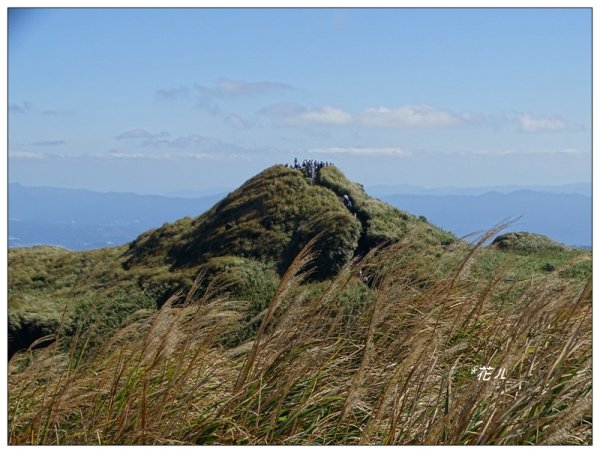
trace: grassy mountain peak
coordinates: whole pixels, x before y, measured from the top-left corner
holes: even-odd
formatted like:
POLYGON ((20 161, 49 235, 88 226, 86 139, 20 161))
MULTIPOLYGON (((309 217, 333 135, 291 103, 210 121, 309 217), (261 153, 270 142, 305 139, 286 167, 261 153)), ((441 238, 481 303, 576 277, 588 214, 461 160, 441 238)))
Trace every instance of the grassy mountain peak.
POLYGON ((332 165, 315 172, 275 165, 252 178, 201 216, 182 220, 145 233, 128 246, 78 252, 48 246, 9 250, 8 346, 9 350, 9 444, 17 444, 366 444, 591 444, 592 285, 590 251, 560 248, 543 236, 518 233, 499 236, 492 247, 483 247, 498 231, 498 227, 469 244, 412 215, 370 197, 332 165))
MULTIPOLYGON (((403 237, 410 228, 421 221, 416 217, 403 212, 367 195, 362 186, 351 182, 334 166, 321 168, 313 181, 301 170, 275 165, 256 175, 230 194, 208 211, 194 219, 186 218, 143 234, 131 243, 126 255, 125 267, 146 266, 151 263, 165 265, 175 269, 194 267, 214 257, 226 255, 239 256, 273 264, 281 274, 306 243, 318 234, 322 233, 316 247, 320 253, 315 263, 320 279, 331 277, 352 257, 365 252, 383 242, 394 242, 403 237), (348 196, 352 204, 350 210, 343 202, 344 195, 348 196)), ((450 236, 433 227, 428 227, 429 232, 439 235, 441 240, 453 240, 450 236)))

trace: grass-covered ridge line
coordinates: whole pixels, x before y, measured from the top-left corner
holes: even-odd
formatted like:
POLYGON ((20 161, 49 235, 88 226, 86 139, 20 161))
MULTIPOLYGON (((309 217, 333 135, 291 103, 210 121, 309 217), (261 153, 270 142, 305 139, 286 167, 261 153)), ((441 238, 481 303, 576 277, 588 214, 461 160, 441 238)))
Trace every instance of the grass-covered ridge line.
MULTIPOLYGON (((509 269, 498 269, 490 280, 482 282, 477 265, 483 255, 499 253, 491 249, 455 247, 440 256, 412 254, 410 232, 405 240, 347 265, 329 282, 303 284, 313 261, 309 250, 294 261, 259 318, 259 333, 233 349, 222 342, 245 325, 236 300, 227 298, 219 289, 182 294, 151 315, 133 321, 80 359, 74 354, 87 339, 63 337, 51 347, 15 356, 9 364, 9 444, 112 444, 320 445, 383 444, 470 445, 591 444, 591 283, 563 278, 555 271, 517 282, 509 269), (487 367, 505 370, 505 379, 479 380, 472 370, 487 367), (376 290, 363 283, 365 268, 376 290)), ((219 276, 217 269, 231 270, 241 263, 229 258, 217 261, 194 288, 209 287, 219 276)))
MULTIPOLYGON (((351 182, 334 166, 322 168, 313 184, 302 172, 282 166, 274 166, 255 176, 204 214, 194 218, 186 218, 143 234, 128 246, 87 252, 73 252, 55 247, 39 247, 9 250, 9 353, 29 345, 34 339, 61 331, 73 333, 82 328, 82 317, 99 318, 106 320, 106 327, 100 330, 99 337, 122 325, 137 311, 160 307, 176 290, 188 290, 203 266, 222 269, 217 264, 237 260, 229 274, 238 273, 248 279, 265 284, 259 289, 242 284, 235 295, 244 295, 251 303, 245 318, 255 316, 257 307, 265 304, 277 281, 302 247, 315 235, 323 233, 315 247, 319 252, 312 279, 320 282, 332 277, 352 258, 369 252, 374 246, 389 245, 408 238, 404 254, 418 256, 424 263, 428 257, 439 258, 452 247, 466 247, 460 240, 421 219, 392 207, 367 195, 361 185, 351 182), (353 203, 352 210, 347 209, 341 199, 347 194, 353 203)), ((489 252, 478 266, 484 279, 494 274, 495 265, 511 266, 519 278, 551 272, 566 265, 561 271, 563 277, 584 280, 591 274, 591 264, 586 261, 569 266, 569 261, 585 253, 566 248, 538 235, 511 233, 500 237, 493 244, 501 253, 489 252)), ((431 272, 428 279, 439 277, 431 272)))
MULTIPOLYGON (((157 309, 178 290, 188 290, 203 267, 237 275, 238 283, 230 288, 234 296, 246 299, 249 304, 242 316, 249 321, 267 301, 277 281, 302 247, 318 233, 323 233, 315 247, 319 254, 314 264, 317 270, 311 277, 313 281, 325 281, 333 276, 352 258, 369 252, 374 247, 405 240, 404 258, 417 257, 424 263, 430 258, 439 258, 453 247, 464 248, 466 244, 423 220, 368 196, 360 185, 350 181, 334 166, 322 168, 313 184, 302 172, 282 166, 274 166, 255 176, 204 214, 194 218, 186 218, 143 234, 128 246, 85 252, 72 252, 56 247, 38 247, 9 250, 9 355, 19 349, 28 347, 36 338, 61 332, 75 334, 93 319, 102 319, 106 325, 98 331, 98 340, 125 323, 139 310, 157 309), (352 210, 347 209, 341 199, 348 194, 353 204, 352 210)), ((590 253, 566 248, 538 235, 508 233, 496 240, 488 253, 482 254, 477 267, 483 280, 493 277, 497 266, 509 266, 518 280, 559 270, 562 277, 584 281, 591 275, 591 262, 585 261, 569 265, 570 261, 590 253)), ((414 277, 423 285, 443 274, 430 269, 426 279, 418 268, 413 270, 414 277)), ((244 335, 252 333, 256 327, 255 323, 244 335)))
POLYGON ((276 165, 255 176, 204 214, 149 231, 127 246, 78 253, 51 246, 9 250, 9 443, 14 444, 309 444, 589 444, 591 440, 591 252, 568 248, 538 235, 508 232, 487 245, 499 231, 493 231, 469 244, 423 220, 372 198, 334 167, 324 167, 313 183, 300 171, 276 165), (475 366, 506 368, 509 381, 480 383, 469 372, 475 366), (341 200, 345 194, 353 201, 349 210, 341 200))
POLYGON ((126 266, 146 265, 150 262, 166 263, 174 269, 195 266, 213 257, 225 255, 241 256, 272 264, 282 273, 305 243, 319 232, 326 231, 320 245, 324 252, 319 263, 324 277, 334 274, 354 253, 360 232, 360 224, 332 192, 318 185, 310 184, 301 172, 280 166, 276 166, 268 169, 248 181, 204 214, 194 219, 185 219, 142 235, 132 243, 127 254, 126 266))
MULTIPOLYGON (((269 168, 252 178, 204 214, 194 219, 187 218, 148 232, 132 242, 127 253, 126 265, 130 267, 154 263, 167 264, 174 269, 193 266, 215 256, 230 255, 241 256, 275 264, 281 275, 295 256, 310 239, 320 233, 324 233, 316 247, 321 253, 316 264, 320 270, 318 276, 325 278, 332 276, 353 256, 367 252, 379 244, 397 242, 411 229, 424 222, 417 217, 401 211, 369 196, 360 185, 351 182, 334 166, 322 168, 314 184, 302 172, 279 165, 269 168), (348 195, 354 204, 351 212, 342 203, 343 195, 348 195)), ((457 239, 452 235, 426 223, 423 239, 448 244, 457 239)))

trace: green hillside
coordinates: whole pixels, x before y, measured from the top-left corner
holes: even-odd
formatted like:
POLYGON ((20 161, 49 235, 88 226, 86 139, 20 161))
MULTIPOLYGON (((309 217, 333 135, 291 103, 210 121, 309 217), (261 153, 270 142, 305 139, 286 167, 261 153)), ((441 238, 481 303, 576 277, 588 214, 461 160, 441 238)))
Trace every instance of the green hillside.
MULTIPOLYGON (((339 170, 332 166, 321 169, 318 180, 312 183, 303 172, 282 166, 274 166, 255 176, 203 214, 193 219, 186 218, 143 234, 128 246, 87 252, 74 252, 54 247, 36 247, 28 249, 10 249, 9 257, 9 353, 28 346, 39 337, 59 332, 73 334, 84 318, 103 318, 107 324, 100 332, 105 333, 122 324, 137 310, 159 308, 176 290, 188 290, 203 266, 214 267, 215 263, 244 258, 243 265, 234 266, 246 279, 265 280, 265 289, 254 289, 257 294, 262 292, 260 304, 255 293, 253 303, 264 306, 273 292, 273 280, 282 275, 294 258, 310 239, 322 233, 315 247, 319 252, 311 280, 320 281, 333 277, 352 257, 368 252, 374 245, 396 242, 417 225, 421 228, 420 239, 426 247, 452 243, 454 237, 410 215, 368 196, 360 186, 347 180, 339 170), (341 199, 347 193, 353 202, 356 210, 348 210, 341 199)), ((241 295, 240 289, 233 289, 234 294, 241 295)), ((238 283, 243 290, 248 282, 238 283)))
MULTIPOLYGON (((347 180, 338 169, 332 166, 323 168, 314 184, 302 172, 282 166, 274 166, 251 179, 204 214, 194 219, 186 219, 143 234, 131 244, 126 255, 125 265, 130 268, 155 264, 168 265, 171 270, 194 267, 212 257, 226 255, 242 256, 275 265, 281 275, 309 239, 323 232, 316 246, 320 253, 317 263, 318 268, 317 279, 333 277, 351 257, 369 250, 380 243, 398 241, 410 229, 419 223, 419 219, 368 196, 360 186, 347 180), (342 202, 343 195, 349 195, 355 208, 351 211, 342 202)), ((455 238, 429 225, 426 233, 436 240, 450 242, 455 238)))
POLYGON ((569 248, 529 232, 501 234, 502 226, 470 241, 461 240, 419 218, 374 199, 333 166, 323 167, 312 179, 299 170, 276 165, 255 176, 203 214, 146 232, 127 246, 78 253, 51 246, 9 250, 8 293, 10 444, 138 444, 142 443, 259 444, 474 444, 528 444, 539 440, 589 444, 591 374, 591 252, 569 248), (468 370, 485 364, 507 368, 512 380, 503 392, 479 385, 468 370))
MULTIPOLYGON (((232 293, 242 297, 249 280, 264 281, 264 289, 255 288, 252 303, 256 305, 246 317, 259 313, 256 307, 265 305, 273 293, 275 280, 283 274, 294 258, 311 238, 321 234, 315 246, 318 253, 310 279, 318 282, 332 278, 352 258, 366 254, 375 247, 389 245, 401 240, 410 232, 410 239, 403 256, 440 257, 451 246, 465 249, 466 243, 458 242, 454 236, 420 219, 369 196, 359 184, 351 182, 334 166, 323 167, 313 183, 304 172, 278 165, 267 169, 249 180, 205 213, 193 219, 186 218, 144 233, 128 246, 84 252, 74 252, 55 247, 35 247, 9 250, 9 354, 26 347, 39 337, 56 333, 73 334, 85 319, 104 319, 106 325, 100 330, 103 335, 121 325, 137 310, 156 309, 177 291, 189 289, 202 268, 214 269, 216 264, 236 259, 239 264, 229 267, 229 274, 238 272, 242 275, 233 286, 232 293), (350 211, 342 201, 344 194, 349 197, 353 205, 350 211)), ((483 271, 502 262, 516 260, 517 272, 549 272, 583 252, 571 250, 544 237, 527 233, 510 233, 497 238, 490 247, 503 252, 489 254, 480 265, 483 271)), ((588 262, 569 271, 582 279, 592 271, 588 262)))

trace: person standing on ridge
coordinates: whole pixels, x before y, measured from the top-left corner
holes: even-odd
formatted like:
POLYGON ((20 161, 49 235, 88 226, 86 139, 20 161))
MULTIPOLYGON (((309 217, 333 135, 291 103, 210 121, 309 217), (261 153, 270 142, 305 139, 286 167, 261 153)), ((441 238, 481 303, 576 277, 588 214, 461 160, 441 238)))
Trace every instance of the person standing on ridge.
POLYGON ((345 206, 350 210, 352 210, 352 203, 347 194, 345 194, 342 199, 345 206))

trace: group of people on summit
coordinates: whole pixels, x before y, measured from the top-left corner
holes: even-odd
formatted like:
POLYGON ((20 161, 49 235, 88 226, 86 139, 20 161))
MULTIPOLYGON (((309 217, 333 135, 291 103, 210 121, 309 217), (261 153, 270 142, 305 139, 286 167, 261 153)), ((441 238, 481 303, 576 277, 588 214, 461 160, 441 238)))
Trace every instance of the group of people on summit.
MULTIPOLYGON (((293 164, 290 168, 302 171, 311 181, 311 183, 315 183, 318 173, 322 168, 328 166, 332 166, 333 164, 329 162, 318 161, 314 160, 304 160, 301 165, 296 157, 293 164)), ((287 163, 285 166, 288 167, 287 163)))
MULTIPOLYGON (((318 174, 322 168, 329 166, 333 166, 333 164, 329 162, 325 161, 308 160, 306 159, 300 164, 297 158, 294 158, 294 162, 293 165, 289 166, 285 163, 285 168, 290 168, 301 171, 310 179, 311 183, 315 184, 318 174)), ((342 196, 342 201, 347 209, 354 213, 353 206, 352 202, 347 194, 342 196)))

